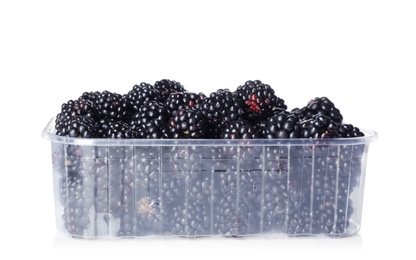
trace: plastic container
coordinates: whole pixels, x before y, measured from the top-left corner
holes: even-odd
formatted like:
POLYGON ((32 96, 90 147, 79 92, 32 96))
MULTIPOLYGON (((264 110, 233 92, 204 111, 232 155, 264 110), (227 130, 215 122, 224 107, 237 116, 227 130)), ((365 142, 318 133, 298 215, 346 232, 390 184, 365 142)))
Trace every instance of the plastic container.
POLYGON ((44 129, 42 136, 51 142, 57 230, 74 237, 89 238, 115 238, 153 236, 255 236, 284 235, 294 236, 323 235, 335 237, 349 236, 359 231, 361 224, 365 174, 369 144, 378 138, 375 132, 361 129, 366 137, 327 139, 292 139, 216 140, 84 139, 58 136, 54 134, 54 119, 44 129))

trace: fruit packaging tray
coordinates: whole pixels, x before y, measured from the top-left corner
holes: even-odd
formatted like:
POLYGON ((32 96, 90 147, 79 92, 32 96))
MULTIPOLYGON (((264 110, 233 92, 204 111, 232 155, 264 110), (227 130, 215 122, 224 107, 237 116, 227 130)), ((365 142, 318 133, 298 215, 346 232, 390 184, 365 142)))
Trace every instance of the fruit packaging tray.
POLYGON ((56 136, 52 119, 41 134, 51 142, 56 216, 58 230, 70 236, 84 238, 115 238, 153 236, 183 236, 188 237, 211 236, 250 236, 287 235, 291 236, 320 235, 342 237, 356 233, 360 230, 367 156, 369 144, 377 138, 377 133, 361 129, 366 136, 353 138, 313 139, 198 140, 148 139, 87 139, 56 136))

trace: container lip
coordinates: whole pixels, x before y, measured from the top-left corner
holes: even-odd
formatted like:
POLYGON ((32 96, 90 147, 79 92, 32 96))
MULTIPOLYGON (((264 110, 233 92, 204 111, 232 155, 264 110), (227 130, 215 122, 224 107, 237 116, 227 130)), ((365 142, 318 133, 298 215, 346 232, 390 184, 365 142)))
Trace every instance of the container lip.
POLYGON ((359 129, 366 135, 362 137, 346 138, 316 139, 315 138, 283 139, 116 139, 94 138, 79 138, 63 136, 59 136, 55 134, 55 118, 51 118, 49 122, 44 129, 42 133, 43 138, 54 143, 89 146, 188 146, 192 145, 197 146, 234 146, 238 145, 247 146, 294 146, 317 145, 323 146, 330 145, 348 145, 365 144, 378 140, 378 134, 373 130, 359 129))

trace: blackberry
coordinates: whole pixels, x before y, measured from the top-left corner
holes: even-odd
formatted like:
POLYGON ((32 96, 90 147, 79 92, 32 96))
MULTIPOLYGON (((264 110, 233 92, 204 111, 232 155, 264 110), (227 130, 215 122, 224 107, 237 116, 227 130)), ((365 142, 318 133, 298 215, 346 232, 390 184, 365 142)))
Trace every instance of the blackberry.
POLYGON ((364 133, 361 132, 359 128, 352 126, 354 125, 348 124, 342 124, 340 125, 339 125, 337 130, 338 136, 339 137, 344 138, 355 137, 359 137, 364 136, 364 133))
POLYGON ((112 118, 116 120, 126 120, 130 116, 129 112, 130 113, 127 99, 121 95, 113 92, 107 91, 100 92, 84 93, 83 98, 91 98, 93 101, 95 109, 97 112, 98 118, 102 118, 106 117, 108 118, 112 118))
POLYGON ((242 119, 238 119, 229 123, 228 127, 224 129, 220 136, 220 138, 225 139, 255 139, 260 137, 260 135, 256 128, 247 121, 242 119))
POLYGON ((171 93, 182 92, 186 92, 185 88, 180 84, 182 83, 172 80, 167 79, 163 79, 159 81, 155 81, 154 88, 159 91, 160 94, 159 99, 162 103, 163 102, 169 97, 171 93))
POLYGON ((145 102, 150 101, 160 101, 160 92, 153 86, 147 83, 142 82, 140 85, 134 85, 132 90, 129 91, 125 96, 130 107, 134 112, 138 111, 138 110, 145 102))
POLYGON ((139 134, 134 130, 132 128, 130 125, 122 121, 109 121, 109 128, 107 136, 109 138, 123 138, 127 139, 134 138, 138 138, 139 134))
POLYGON ((220 89, 215 92, 212 92, 209 97, 206 97, 201 107, 201 109, 213 127, 212 138, 219 138, 221 133, 227 126, 230 122, 241 118, 244 112, 243 108, 242 103, 237 97, 234 93, 227 89, 220 89))
POLYGON ((338 124, 331 120, 328 116, 322 115, 316 115, 311 118, 301 122, 301 127, 300 138, 334 138, 338 137, 338 124))
POLYGON ((199 109, 205 98, 205 96, 203 93, 183 92, 174 92, 176 93, 171 93, 167 99, 165 100, 164 105, 165 106, 167 110, 172 112, 176 110, 190 109, 194 108, 199 110, 199 109))
POLYGON ((272 138, 300 138, 301 126, 298 118, 296 115, 283 111, 275 110, 280 112, 275 113, 270 117, 265 120, 258 123, 257 127, 261 133, 262 137, 271 139, 272 138))
POLYGON ((256 80, 252 81, 250 80, 243 85, 238 87, 236 91, 237 96, 243 103, 244 108, 246 113, 246 117, 251 121, 256 121, 260 119, 264 119, 271 115, 273 110, 277 108, 287 109, 284 100, 276 96, 274 90, 267 84, 262 83, 260 80, 256 80))
POLYGON ((334 103, 326 97, 316 97, 308 102, 308 104, 304 107, 300 109, 298 108, 293 109, 294 112, 302 115, 303 119, 309 119, 313 117, 315 115, 323 115, 328 116, 332 120, 337 123, 342 123, 343 119, 343 117, 339 109, 335 107, 334 103))
POLYGON ((169 114, 165 108, 162 104, 154 101, 146 102, 139 108, 130 121, 130 125, 133 130, 139 130, 141 134, 141 138, 150 138, 154 139, 167 138, 166 124, 169 119, 169 114))
POLYGON ((209 128, 208 122, 204 115, 200 111, 192 109, 183 109, 181 110, 177 110, 173 112, 171 117, 168 123, 168 134, 170 138, 178 139, 179 138, 191 138, 193 139, 204 138, 208 136, 209 128))
POLYGON ((68 119, 60 123, 56 133, 57 135, 73 137, 88 138, 92 138, 96 137, 95 134, 95 130, 94 126, 95 124, 95 120, 90 117, 86 115, 84 116, 77 116, 72 118, 68 118, 68 119))
POLYGON ((56 134, 64 136, 68 134, 67 128, 73 119, 79 116, 87 116, 91 118, 95 118, 96 116, 92 102, 84 99, 80 99, 76 100, 70 100, 66 103, 62 104, 60 113, 58 113, 55 120, 55 124, 56 134))
POLYGON ((98 138, 109 138, 109 132, 111 128, 113 123, 114 123, 114 119, 105 117, 106 118, 102 118, 97 121, 96 122, 94 128, 95 126, 95 131, 97 139, 98 138))

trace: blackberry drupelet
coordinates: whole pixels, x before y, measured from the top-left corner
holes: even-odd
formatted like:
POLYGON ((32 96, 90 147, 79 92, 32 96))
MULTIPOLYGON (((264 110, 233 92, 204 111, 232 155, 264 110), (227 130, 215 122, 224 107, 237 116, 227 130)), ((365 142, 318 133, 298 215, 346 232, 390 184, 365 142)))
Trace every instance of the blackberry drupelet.
POLYGON ((274 90, 267 84, 262 83, 260 80, 255 80, 253 81, 249 80, 244 85, 237 87, 236 94, 243 103, 244 108, 246 113, 246 117, 251 121, 257 121, 261 119, 264 119, 271 115, 273 110, 279 108, 283 109, 287 109, 284 100, 276 96, 274 90))
POLYGON ((243 108, 242 103, 234 93, 227 89, 220 89, 215 92, 211 92, 210 96, 206 97, 201 107, 202 112, 206 116, 213 128, 212 138, 219 138, 221 133, 227 126, 230 122, 241 118, 244 112, 243 108))
POLYGON ((298 117, 295 115, 282 110, 274 110, 277 111, 273 113, 273 115, 265 120, 261 121, 257 124, 257 127, 261 133, 262 137, 271 139, 276 138, 300 138, 301 126, 298 117))
POLYGON ((308 102, 308 104, 304 107, 300 109, 296 108, 291 111, 293 111, 302 115, 303 119, 309 119, 311 118, 315 115, 323 115, 328 116, 332 120, 337 123, 342 123, 343 119, 343 117, 339 109, 335 107, 334 103, 326 97, 316 97, 308 102))
POLYGON ((131 110, 135 112, 147 101, 160 101, 160 92, 153 86, 147 83, 142 82, 140 85, 134 85, 132 90, 129 91, 125 96, 129 105, 131 110))
POLYGON ((171 117, 168 123, 168 134, 170 138, 179 139, 179 138, 192 139, 207 138, 209 131, 209 127, 208 122, 204 115, 200 111, 192 109, 184 109, 182 110, 177 110, 173 112, 171 117))
POLYGON ((181 92, 185 92, 186 91, 183 85, 179 82, 172 80, 167 79, 163 79, 159 81, 156 81, 154 85, 155 89, 159 91, 160 95, 159 101, 164 102, 169 97, 171 93, 181 92))
POLYGON ((179 92, 171 93, 167 99, 165 100, 164 105, 169 112, 171 113, 176 110, 190 109, 194 108, 199 110, 206 96, 202 93, 185 92, 187 91, 184 92, 179 92))
POLYGON ((164 106, 160 102, 150 101, 144 103, 133 116, 129 123, 133 130, 140 130, 141 138, 149 138, 154 139, 167 138, 167 123, 170 117, 168 112, 164 106))
POLYGON ((238 119, 233 121, 232 121, 228 124, 227 128, 224 129, 220 136, 221 139, 255 139, 260 137, 260 135, 256 128, 247 121, 243 119, 238 119))

